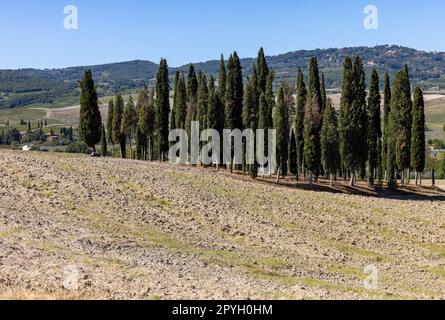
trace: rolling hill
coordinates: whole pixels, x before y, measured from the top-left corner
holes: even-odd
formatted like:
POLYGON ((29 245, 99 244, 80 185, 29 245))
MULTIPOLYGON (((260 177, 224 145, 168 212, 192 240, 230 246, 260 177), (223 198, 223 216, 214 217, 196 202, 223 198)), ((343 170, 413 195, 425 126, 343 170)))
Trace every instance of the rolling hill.
MULTIPOLYGON (((102 96, 111 95, 117 92, 128 92, 153 82, 159 65, 149 61, 136 60, 126 62, 89 66, 83 66, 60 69, 50 69, 40 70, 36 69, 0 70, 0 108, 12 108, 35 104, 41 104, 62 106, 71 104, 76 101, 79 94, 78 81, 85 69, 91 68, 98 87, 98 93, 102 96)), ((346 55, 353 56, 359 54, 363 59, 368 71, 374 66, 381 72, 388 72, 392 75, 406 63, 409 64, 413 83, 420 83, 425 90, 445 90, 445 52, 427 52, 399 46, 382 45, 373 47, 360 47, 332 49, 300 50, 279 55, 267 57, 270 68, 276 72, 278 81, 284 78, 295 79, 297 67, 301 66, 306 72, 310 56, 314 56, 318 58, 320 68, 325 74, 328 88, 338 88, 341 82, 342 68, 342 63, 346 55)), ((217 75, 219 60, 195 63, 197 70, 201 70, 207 74, 217 75)), ((246 76, 250 75, 253 58, 247 58, 240 60, 246 76)), ((176 68, 170 68, 170 73, 172 77, 177 70, 187 70, 187 65, 176 68)))

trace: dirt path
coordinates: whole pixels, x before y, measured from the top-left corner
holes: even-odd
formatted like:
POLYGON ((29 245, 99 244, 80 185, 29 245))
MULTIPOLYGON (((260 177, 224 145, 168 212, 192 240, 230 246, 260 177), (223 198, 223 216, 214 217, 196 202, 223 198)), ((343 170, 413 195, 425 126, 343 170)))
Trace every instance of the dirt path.
POLYGON ((177 298, 201 299, 280 298, 294 299, 317 298, 327 299, 346 298, 445 298, 445 203, 438 197, 409 200, 390 199, 325 192, 316 192, 245 181, 198 168, 178 167, 165 164, 113 159, 97 159, 81 156, 45 153, 25 153, 0 150, 0 297, 13 298, 69 297, 82 298, 162 299, 177 298), (74 269, 79 289, 64 289, 63 284, 74 269), (377 272, 370 282, 365 269, 377 272), (365 277, 375 288, 363 285, 365 277))

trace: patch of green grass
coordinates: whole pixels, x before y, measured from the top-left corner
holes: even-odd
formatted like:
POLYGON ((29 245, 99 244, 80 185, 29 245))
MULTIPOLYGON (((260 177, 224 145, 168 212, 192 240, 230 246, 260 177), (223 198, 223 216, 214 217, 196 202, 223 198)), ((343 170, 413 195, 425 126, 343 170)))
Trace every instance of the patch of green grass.
POLYGON ((342 265, 338 265, 336 266, 332 266, 328 268, 328 272, 339 274, 356 278, 362 280, 367 276, 360 270, 356 268, 346 266, 342 265))
POLYGON ((371 259, 378 262, 387 261, 391 260, 390 258, 382 255, 376 252, 351 245, 342 243, 335 243, 334 246, 337 250, 344 253, 348 253, 371 259))
POLYGON ((430 268, 430 272, 435 275, 441 277, 445 279, 445 267, 436 267, 431 269, 430 268))
POLYGON ((435 244, 431 243, 429 244, 422 244, 421 246, 432 254, 441 258, 445 258, 445 246, 440 244, 435 244))
POLYGON ((16 236, 18 229, 14 227, 11 227, 7 228, 2 228, 0 231, 0 238, 10 238, 16 236))

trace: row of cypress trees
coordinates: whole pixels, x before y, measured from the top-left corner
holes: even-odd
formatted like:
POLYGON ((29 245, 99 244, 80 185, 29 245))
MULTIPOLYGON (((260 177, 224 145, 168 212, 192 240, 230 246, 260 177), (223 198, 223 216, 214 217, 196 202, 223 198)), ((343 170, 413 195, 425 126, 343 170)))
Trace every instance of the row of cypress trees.
MULTIPOLYGON (((231 54, 226 64, 223 55, 220 61, 218 85, 212 76, 208 79, 203 72, 195 72, 194 66, 190 63, 186 76, 183 71, 178 71, 175 76, 173 91, 173 105, 170 111, 168 68, 166 60, 161 59, 154 92, 146 87, 140 92, 136 107, 131 96, 126 105, 120 94, 109 105, 107 128, 102 126, 91 71, 87 70, 81 84, 81 112, 79 130, 84 141, 93 148, 102 135, 102 147, 105 155, 107 142, 119 146, 121 156, 125 158, 127 142, 130 146, 131 158, 165 160, 168 152, 168 131, 177 128, 186 129, 190 135, 192 121, 199 121, 201 128, 215 129, 222 134, 222 129, 276 129, 278 176, 290 174, 307 177, 311 183, 320 176, 330 176, 331 183, 339 175, 350 178, 350 184, 354 185, 357 175, 373 184, 376 179, 382 181, 385 177, 390 185, 395 185, 397 177, 404 183, 410 168, 416 171, 416 184, 425 164, 425 130, 424 103, 421 89, 416 87, 413 100, 407 66, 397 73, 391 90, 388 74, 385 74, 383 131, 380 111, 381 107, 380 83, 377 71, 373 68, 367 90, 364 66, 360 57, 345 58, 341 94, 340 112, 336 111, 327 96, 324 75, 319 70, 316 57, 310 59, 307 86, 302 71, 298 68, 296 95, 294 99, 290 85, 285 81, 278 87, 276 99, 273 87, 274 74, 268 67, 262 47, 251 68, 251 77, 244 82, 240 60, 236 52, 231 54), (133 155, 132 140, 136 141, 136 150, 133 155)), ((257 177, 258 169, 256 165, 242 166, 243 172, 246 168, 252 178, 257 177)))

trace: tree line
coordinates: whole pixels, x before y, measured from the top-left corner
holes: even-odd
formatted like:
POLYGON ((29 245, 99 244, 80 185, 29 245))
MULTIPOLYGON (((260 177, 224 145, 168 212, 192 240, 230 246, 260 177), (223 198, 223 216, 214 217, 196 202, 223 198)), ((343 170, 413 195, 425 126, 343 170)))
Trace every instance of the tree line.
MULTIPOLYGON (((131 96, 126 103, 121 95, 117 95, 109 104, 107 125, 103 126, 97 100, 97 95, 91 71, 87 70, 81 82, 81 102, 79 134, 83 141, 95 151, 95 144, 101 143, 103 156, 108 154, 107 144, 112 146, 113 156, 117 145, 121 157, 129 157, 141 160, 167 160, 169 147, 168 134, 172 129, 185 129, 190 134, 192 121, 199 121, 200 128, 213 129, 222 134, 222 129, 275 129, 277 138, 276 151, 278 169, 277 176, 295 175, 298 180, 302 177, 311 183, 322 177, 328 177, 331 183, 338 178, 347 179, 353 186, 358 177, 371 183, 387 181, 389 186, 395 187, 399 178, 403 185, 409 178, 410 172, 414 170, 417 184, 425 167, 425 122, 423 93, 419 86, 415 87, 413 96, 407 65, 397 73, 391 86, 388 73, 384 75, 383 100, 380 91, 380 80, 376 68, 372 70, 368 87, 362 59, 358 56, 344 59, 340 109, 336 110, 327 95, 324 74, 319 71, 317 58, 311 58, 306 80, 300 67, 297 73, 296 95, 290 82, 284 79, 275 90, 274 85, 275 74, 268 66, 262 47, 253 65, 251 76, 244 79, 240 59, 235 51, 226 62, 221 54, 218 79, 208 77, 201 71, 196 72, 193 64, 189 65, 187 72, 177 71, 173 84, 173 105, 170 106, 170 89, 167 60, 161 59, 154 88, 145 87, 140 91, 136 104, 131 96)), ((258 165, 242 165, 239 169, 255 178, 258 174, 258 165)))

